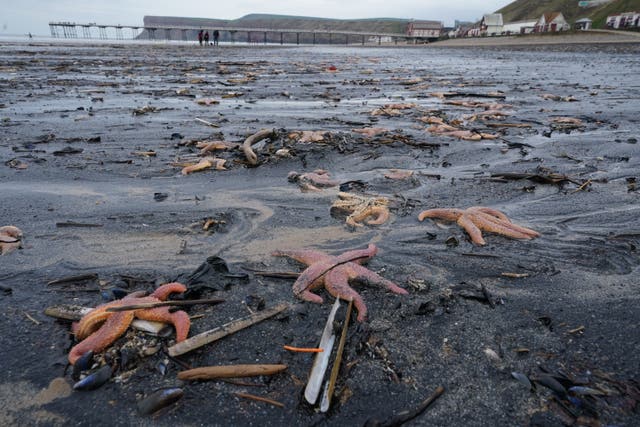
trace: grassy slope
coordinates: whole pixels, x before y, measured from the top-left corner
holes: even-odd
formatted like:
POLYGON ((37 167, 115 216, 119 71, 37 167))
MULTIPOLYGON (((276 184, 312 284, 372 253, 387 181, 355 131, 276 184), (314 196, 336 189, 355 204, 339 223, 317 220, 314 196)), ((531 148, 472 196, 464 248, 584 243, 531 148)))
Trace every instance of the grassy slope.
POLYGON ((561 11, 570 24, 577 19, 586 18, 591 18, 594 22, 594 27, 599 28, 603 27, 607 16, 611 14, 635 10, 640 11, 640 0, 617 0, 605 5, 589 8, 580 8, 578 5, 578 0, 539 0, 535 1, 527 0, 517 0, 497 11, 503 14, 504 22, 508 22, 539 18, 543 13, 548 12, 561 11))

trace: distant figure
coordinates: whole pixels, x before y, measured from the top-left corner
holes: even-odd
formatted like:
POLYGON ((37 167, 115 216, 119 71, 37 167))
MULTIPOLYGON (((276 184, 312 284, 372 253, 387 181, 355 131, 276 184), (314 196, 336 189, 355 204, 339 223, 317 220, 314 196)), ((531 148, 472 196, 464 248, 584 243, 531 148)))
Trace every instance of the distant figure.
POLYGON ((31 33, 29 31, 28 35, 29 39, 32 39, 33 37, 31 33))
POLYGON ((213 37, 214 45, 216 46, 218 45, 219 35, 220 35, 218 30, 214 30, 213 33, 213 37))
POLYGON ((198 40, 201 47, 203 43, 203 30, 200 30, 198 34, 198 40))
POLYGON ((207 45, 209 44, 209 34, 207 30, 204 34, 204 44, 207 45))

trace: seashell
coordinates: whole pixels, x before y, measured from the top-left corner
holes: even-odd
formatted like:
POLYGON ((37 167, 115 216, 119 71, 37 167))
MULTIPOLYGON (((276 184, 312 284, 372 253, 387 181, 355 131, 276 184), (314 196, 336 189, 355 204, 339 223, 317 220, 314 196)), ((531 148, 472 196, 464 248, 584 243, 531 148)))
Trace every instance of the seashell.
POLYGON ((552 390, 557 393, 561 396, 565 396, 567 393, 566 389, 556 379, 549 375, 542 375, 542 376, 534 378, 534 381, 541 385, 542 385, 552 390))
POLYGON ((531 390, 533 390, 534 386, 526 375, 519 372, 513 372, 511 374, 514 378, 527 387, 531 390))
POLYGON ((602 396, 607 394, 605 392, 593 388, 582 386, 574 386, 569 388, 569 391, 575 394, 580 395, 602 396))
POLYGON ((164 388, 154 392, 145 398, 138 402, 138 410, 141 415, 150 415, 176 402, 183 397, 184 393, 181 388, 164 388))
POLYGON ((86 391, 93 390, 98 388, 104 384, 111 378, 113 372, 110 365, 104 365, 98 370, 79 381, 74 384, 73 389, 80 391, 86 391))
POLYGON ((86 371, 90 369, 93 361, 94 352, 91 350, 84 354, 77 360, 73 366, 72 378, 75 380, 78 380, 82 371, 86 371))

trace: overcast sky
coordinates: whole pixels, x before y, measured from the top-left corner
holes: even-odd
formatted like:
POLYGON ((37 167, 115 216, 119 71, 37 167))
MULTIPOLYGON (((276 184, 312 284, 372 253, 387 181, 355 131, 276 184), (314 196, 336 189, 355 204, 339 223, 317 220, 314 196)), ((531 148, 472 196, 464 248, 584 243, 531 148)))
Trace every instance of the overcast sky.
POLYGON ((387 17, 413 19, 426 19, 443 21, 445 25, 453 25, 454 20, 476 21, 485 13, 490 13, 510 3, 512 0, 229 0, 225 1, 213 0, 100 0, 0 0, 0 34, 24 34, 49 35, 48 21, 68 21, 80 23, 95 22, 101 24, 142 25, 143 15, 177 16, 228 19, 236 19, 250 13, 264 13, 346 19, 387 17))

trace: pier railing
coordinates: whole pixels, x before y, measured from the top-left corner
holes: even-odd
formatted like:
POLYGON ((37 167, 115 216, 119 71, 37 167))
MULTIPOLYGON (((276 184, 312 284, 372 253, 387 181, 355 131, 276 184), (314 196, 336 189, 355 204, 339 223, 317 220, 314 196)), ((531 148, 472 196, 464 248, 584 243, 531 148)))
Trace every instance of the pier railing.
POLYGON ((233 42, 243 40, 242 35, 246 35, 246 41, 250 43, 268 42, 267 35, 271 35, 271 42, 283 44, 300 44, 302 35, 302 42, 313 44, 361 43, 404 42, 416 42, 419 38, 400 33, 390 33, 371 31, 356 31, 319 29, 267 28, 224 26, 217 27, 197 26, 143 26, 121 25, 108 25, 92 23, 58 22, 49 22, 50 31, 53 38, 76 39, 80 38, 89 39, 115 40, 134 39, 163 40, 180 40, 184 41, 193 40, 193 33, 203 30, 212 32, 217 29, 225 40, 233 42))

